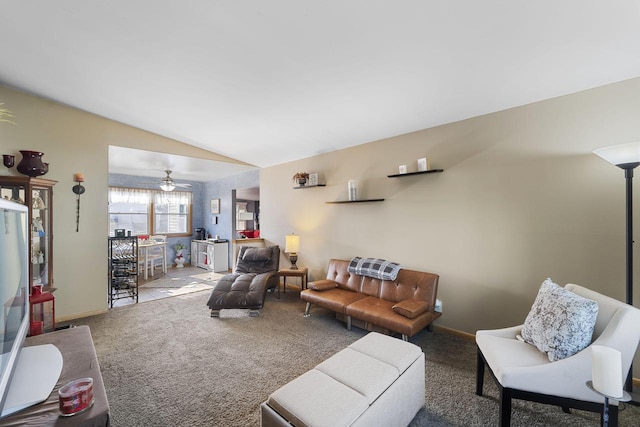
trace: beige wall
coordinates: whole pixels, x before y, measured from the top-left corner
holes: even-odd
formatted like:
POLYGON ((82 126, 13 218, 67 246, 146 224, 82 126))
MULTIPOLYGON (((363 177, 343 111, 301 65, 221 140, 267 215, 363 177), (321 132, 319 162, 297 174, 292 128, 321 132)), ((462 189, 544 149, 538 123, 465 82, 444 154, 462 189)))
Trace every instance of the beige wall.
MULTIPOLYGON (((44 152, 43 161, 50 163, 50 170, 43 178, 59 181, 54 188, 53 239, 54 286, 58 289, 56 293, 56 316, 59 321, 102 311, 107 308, 107 240, 108 226, 107 207, 108 145, 115 145, 218 160, 228 160, 228 158, 87 113, 0 86, 0 102, 15 114, 15 125, 0 122, 0 154, 16 154, 16 163, 22 158, 18 150, 36 150, 44 152), (76 196, 71 190, 74 184, 72 175, 77 172, 84 173, 86 192, 81 197, 80 231, 76 233, 76 196)), ((8 169, 2 166, 1 175, 19 175, 15 167, 8 169)))
POLYGON ((302 237, 298 265, 310 267, 311 279, 322 278, 330 257, 349 259, 353 256, 378 257, 402 263, 408 268, 440 274, 439 297, 443 302, 443 315, 436 324, 470 333, 482 328, 496 328, 522 323, 542 281, 548 277, 563 285, 570 282, 582 284, 619 299, 625 299, 624 172, 593 155, 591 150, 608 145, 640 140, 640 78, 634 80, 321 155, 261 170, 261 218, 264 237, 283 246, 285 234, 294 232, 302 237), (428 155, 433 168, 444 168, 444 173, 391 179, 387 175, 397 173, 399 164, 408 164, 409 171, 417 169, 416 159, 428 155), (328 186, 293 191, 290 177, 297 171, 319 172, 328 186), (347 180, 358 179, 362 198, 386 198, 385 202, 331 205, 324 202, 347 199, 347 180))

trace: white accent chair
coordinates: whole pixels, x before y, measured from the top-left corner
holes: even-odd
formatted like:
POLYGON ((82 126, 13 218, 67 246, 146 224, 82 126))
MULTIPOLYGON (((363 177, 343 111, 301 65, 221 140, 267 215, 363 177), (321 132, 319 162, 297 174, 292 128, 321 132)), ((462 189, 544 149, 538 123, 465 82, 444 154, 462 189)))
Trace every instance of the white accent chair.
MULTIPOLYGON (((614 348, 621 352, 623 381, 627 376, 640 340, 640 310, 622 302, 575 284, 567 284, 564 288, 581 296, 598 302, 598 313, 591 345, 572 356, 551 363, 546 354, 540 351, 534 346, 521 341, 515 337, 521 333, 523 325, 497 330, 480 330, 476 332, 477 354, 476 394, 482 397, 485 365, 488 367, 499 389, 500 418, 499 426, 509 426, 511 418, 511 399, 519 399, 560 406, 566 413, 571 408, 600 413, 602 418, 604 398, 587 387, 586 382, 592 380, 592 359, 591 346, 595 344, 614 348)), ((618 407, 616 401, 610 400, 609 411, 609 425, 613 427, 618 424, 618 407)))

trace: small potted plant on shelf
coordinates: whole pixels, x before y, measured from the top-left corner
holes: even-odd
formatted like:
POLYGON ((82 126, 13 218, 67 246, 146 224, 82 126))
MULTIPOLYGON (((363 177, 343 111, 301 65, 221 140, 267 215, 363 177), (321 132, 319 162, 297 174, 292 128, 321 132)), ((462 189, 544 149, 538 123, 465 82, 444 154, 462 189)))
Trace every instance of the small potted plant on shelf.
POLYGON ((306 183, 310 175, 306 172, 297 172, 292 178, 293 182, 297 183, 299 187, 300 186, 305 186, 306 183))

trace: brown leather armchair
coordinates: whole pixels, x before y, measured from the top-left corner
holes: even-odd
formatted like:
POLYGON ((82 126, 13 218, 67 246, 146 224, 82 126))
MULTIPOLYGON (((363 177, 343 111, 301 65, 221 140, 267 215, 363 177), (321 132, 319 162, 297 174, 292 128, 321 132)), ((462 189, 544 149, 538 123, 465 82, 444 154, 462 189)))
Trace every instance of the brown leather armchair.
POLYGON ((237 261, 234 272, 219 279, 212 291, 207 304, 211 311, 211 317, 219 317, 221 309, 249 309, 251 317, 257 317, 264 304, 267 291, 278 286, 278 278, 277 273, 279 266, 280 250, 279 246, 272 246, 264 248, 242 246, 239 251, 237 261))

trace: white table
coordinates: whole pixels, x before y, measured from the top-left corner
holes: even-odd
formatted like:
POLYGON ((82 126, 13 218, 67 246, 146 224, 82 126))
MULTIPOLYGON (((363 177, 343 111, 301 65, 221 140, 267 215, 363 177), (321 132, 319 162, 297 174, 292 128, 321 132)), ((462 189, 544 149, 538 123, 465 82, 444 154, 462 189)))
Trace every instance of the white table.
MULTIPOLYGON (((139 259, 144 261, 144 279, 147 280, 148 278, 148 271, 147 267, 149 264, 149 256, 148 249, 157 247, 161 248, 162 252, 162 263, 163 273, 167 273, 166 256, 166 242, 144 241, 144 243, 140 242, 138 246, 139 250, 139 259)), ((151 268, 151 276, 153 276, 153 268, 151 268)))

